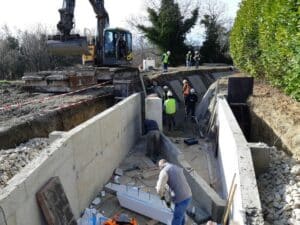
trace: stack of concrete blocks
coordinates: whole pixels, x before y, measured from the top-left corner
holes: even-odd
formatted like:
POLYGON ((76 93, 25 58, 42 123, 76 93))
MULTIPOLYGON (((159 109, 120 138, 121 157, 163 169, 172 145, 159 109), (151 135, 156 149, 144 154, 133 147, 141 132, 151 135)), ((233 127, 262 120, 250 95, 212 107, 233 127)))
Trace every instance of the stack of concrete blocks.
POLYGON ((218 97, 217 102, 217 121, 219 133, 218 136, 219 156, 218 156, 223 187, 223 194, 224 198, 228 196, 231 185, 234 175, 236 175, 234 183, 237 184, 236 191, 233 200, 231 219, 242 225, 245 224, 263 224, 263 219, 261 213, 262 210, 257 185, 252 157, 250 148, 225 98, 221 97, 218 97), (252 213, 253 218, 247 218, 251 216, 252 213), (248 221, 260 221, 258 222, 250 222, 248 221), (251 213, 247 210, 251 209, 251 213), (257 211, 253 213, 253 210, 257 211))
POLYGON ((145 118, 148 119, 155 120, 157 123, 160 130, 161 132, 163 128, 162 121, 162 99, 158 97, 153 96, 149 96, 146 98, 145 105, 145 118))
POLYGON ((8 186, 0 191, 0 207, 3 209, 8 225, 22 225, 26 224, 35 225, 45 224, 36 201, 36 192, 52 177, 59 176, 73 212, 76 218, 79 218, 80 214, 89 204, 107 182, 110 178, 114 170, 124 158, 135 143, 141 137, 141 98, 140 94, 135 94, 71 130, 64 133, 54 133, 51 138, 53 142, 48 149, 35 159, 18 174, 9 181, 8 186))
POLYGON ((106 190, 116 192, 116 194, 121 206, 160 222, 167 225, 171 225, 173 214, 172 210, 166 206, 165 202, 161 200, 159 196, 149 193, 142 191, 137 187, 130 186, 126 185, 121 185, 110 183, 105 186, 106 190))

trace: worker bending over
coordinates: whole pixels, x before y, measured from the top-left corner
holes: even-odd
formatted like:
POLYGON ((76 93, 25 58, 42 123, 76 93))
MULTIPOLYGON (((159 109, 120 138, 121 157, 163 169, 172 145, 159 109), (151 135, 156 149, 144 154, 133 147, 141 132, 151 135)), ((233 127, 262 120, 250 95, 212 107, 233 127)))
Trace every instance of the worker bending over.
POLYGON ((188 183, 183 172, 183 168, 177 166, 173 164, 169 163, 164 159, 161 159, 158 164, 160 171, 159 177, 156 185, 156 189, 157 193, 161 196, 161 199, 164 199, 166 188, 167 184, 173 194, 171 194, 173 202, 175 203, 174 213, 171 225, 185 225, 185 213, 190 202, 192 197, 192 193, 188 183))

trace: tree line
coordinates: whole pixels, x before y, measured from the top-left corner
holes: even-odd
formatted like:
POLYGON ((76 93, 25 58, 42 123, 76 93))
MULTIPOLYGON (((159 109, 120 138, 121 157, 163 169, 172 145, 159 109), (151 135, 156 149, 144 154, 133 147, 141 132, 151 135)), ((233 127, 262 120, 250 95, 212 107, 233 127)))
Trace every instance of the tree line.
POLYGON ((19 79, 23 76, 25 72, 34 72, 44 70, 49 70, 58 67, 70 66, 76 63, 80 63, 80 58, 76 57, 64 57, 54 56, 50 55, 47 51, 46 43, 47 39, 47 31, 39 26, 37 26, 35 30, 29 31, 28 30, 24 31, 19 30, 15 32, 17 34, 12 33, 7 26, 2 26, 0 33, 0 80, 12 80, 19 79))
MULTIPOLYGON (((186 53, 189 50, 196 50, 200 51, 201 57, 201 62, 214 63, 232 63, 232 62, 229 52, 229 41, 230 27, 225 25, 229 25, 223 19, 224 9, 220 1, 213 0, 209 0, 204 3, 204 8, 201 4, 202 1, 188 1, 160 0, 160 2, 153 0, 147 0, 151 3, 147 9, 148 17, 146 22, 138 23, 141 21, 136 21, 135 25, 151 43, 157 47, 162 53, 169 50, 172 52, 171 57, 171 64, 176 66, 184 63, 186 53), (196 24, 204 26, 205 30, 204 41, 201 48, 198 46, 194 46, 186 41, 186 36, 196 24)), ((196 38, 200 39, 202 38, 202 34, 198 33, 196 38)))
POLYGON ((230 42, 231 48, 231 52, 235 65, 242 70, 256 77, 260 77, 269 81, 276 86, 281 88, 288 94, 300 102, 300 19, 299 14, 300 6, 298 0, 283 0, 279 1, 269 0, 243 0, 240 5, 240 9, 238 12, 231 34, 230 42))

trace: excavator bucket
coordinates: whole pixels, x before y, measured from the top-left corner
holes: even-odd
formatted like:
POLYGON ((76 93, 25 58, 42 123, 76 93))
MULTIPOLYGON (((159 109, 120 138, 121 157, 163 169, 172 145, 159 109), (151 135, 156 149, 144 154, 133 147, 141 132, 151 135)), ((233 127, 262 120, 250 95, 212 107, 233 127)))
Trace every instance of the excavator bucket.
POLYGON ((80 37, 79 35, 79 37, 67 39, 68 40, 61 40, 58 38, 49 38, 47 42, 47 46, 48 52, 52 54, 52 55, 65 56, 80 56, 84 54, 89 54, 87 39, 86 37, 80 37))

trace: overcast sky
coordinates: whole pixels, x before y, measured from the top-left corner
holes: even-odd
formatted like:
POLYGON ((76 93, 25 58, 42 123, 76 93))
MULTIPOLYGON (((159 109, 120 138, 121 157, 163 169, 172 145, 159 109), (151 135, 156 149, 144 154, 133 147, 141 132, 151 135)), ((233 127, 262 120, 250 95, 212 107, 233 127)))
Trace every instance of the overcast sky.
MULTIPOLYGON (((17 28, 23 30, 32 28, 38 23, 50 28, 55 28, 57 23, 59 20, 59 15, 58 10, 62 5, 63 0, 0 0, 0 26, 6 24, 11 28, 17 28)), ((105 2, 106 8, 110 16, 110 23, 111 27, 126 27, 126 19, 133 14, 137 15, 144 11, 144 0, 106 0, 105 2)), ((88 0, 76 0, 75 16, 76 28, 82 30, 86 27, 90 28, 94 27, 96 22, 94 13, 88 0)), ((234 17, 240 0, 223 0, 223 2, 227 4, 228 14, 232 17, 234 17)))

